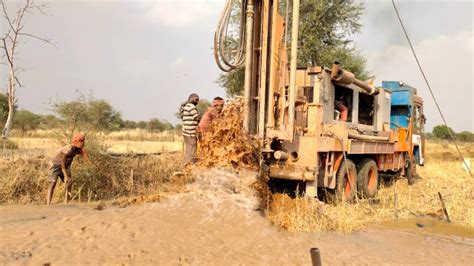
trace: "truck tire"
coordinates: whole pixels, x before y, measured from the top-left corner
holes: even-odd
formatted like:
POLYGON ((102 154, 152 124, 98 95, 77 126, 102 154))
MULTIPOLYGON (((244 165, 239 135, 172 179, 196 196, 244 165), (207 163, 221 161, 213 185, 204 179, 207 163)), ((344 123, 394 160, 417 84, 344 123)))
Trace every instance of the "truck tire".
POLYGON ((336 192, 338 197, 350 202, 356 198, 357 194, 357 172, 355 164, 350 160, 345 160, 340 166, 337 174, 336 181, 336 192))
POLYGON ((358 174, 357 182, 359 194, 363 197, 368 198, 373 198, 377 194, 378 188, 378 169, 377 165, 374 160, 370 159, 365 159, 360 162, 360 168, 358 174))
POLYGON ((415 183, 415 179, 416 177, 414 173, 412 168, 413 166, 413 162, 410 160, 408 160, 406 164, 406 172, 405 170, 407 180, 409 185, 413 185, 415 183))

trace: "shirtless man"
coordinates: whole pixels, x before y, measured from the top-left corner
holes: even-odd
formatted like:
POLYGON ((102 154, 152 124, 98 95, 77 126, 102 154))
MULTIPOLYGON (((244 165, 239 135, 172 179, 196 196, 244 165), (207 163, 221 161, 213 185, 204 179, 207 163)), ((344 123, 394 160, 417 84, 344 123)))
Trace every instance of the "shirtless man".
POLYGON ((81 155, 86 160, 88 160, 88 156, 84 149, 85 140, 85 136, 81 133, 77 133, 73 136, 72 143, 65 146, 58 150, 54 156, 52 162, 51 166, 49 169, 50 173, 48 177, 48 180, 50 183, 47 196, 47 204, 49 205, 51 201, 58 177, 66 184, 66 191, 65 202, 67 203, 70 192, 72 187, 71 166, 73 160, 76 155, 81 155))

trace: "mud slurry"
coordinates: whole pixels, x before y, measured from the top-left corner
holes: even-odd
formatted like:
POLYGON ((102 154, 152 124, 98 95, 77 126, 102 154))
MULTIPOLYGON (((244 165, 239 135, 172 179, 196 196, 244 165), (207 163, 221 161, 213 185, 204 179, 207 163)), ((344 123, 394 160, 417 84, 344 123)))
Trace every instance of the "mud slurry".
POLYGON ((468 238, 440 236, 428 233, 378 227, 347 235, 331 233, 291 233, 280 230, 263 217, 259 211, 252 210, 255 206, 253 201, 246 201, 236 204, 236 197, 207 192, 203 189, 202 193, 187 193, 165 198, 159 202, 130 205, 124 208, 108 205, 100 211, 94 209, 95 205, 9 206, 0 206, 0 264, 134 264, 138 265, 149 264, 272 264, 310 264, 309 248, 318 247, 321 251, 323 264, 372 264, 391 263, 430 264, 468 264, 474 260, 473 248, 468 238), (211 202, 220 196, 218 205, 211 202))
POLYGON ((99 209, 96 204, 80 204, 41 206, 0 206, 0 264, 130 264, 134 265, 169 264, 175 265, 208 264, 215 265, 230 264, 310 264, 309 248, 318 247, 321 251, 323 264, 347 264, 470 264, 474 259, 472 238, 466 237, 439 235, 428 232, 401 228, 373 227, 348 235, 332 233, 291 233, 274 226, 258 211, 259 197, 251 187, 257 179, 256 172, 249 170, 236 171, 228 168, 212 168, 198 171, 184 193, 160 197, 159 201, 121 206, 108 204, 99 209))

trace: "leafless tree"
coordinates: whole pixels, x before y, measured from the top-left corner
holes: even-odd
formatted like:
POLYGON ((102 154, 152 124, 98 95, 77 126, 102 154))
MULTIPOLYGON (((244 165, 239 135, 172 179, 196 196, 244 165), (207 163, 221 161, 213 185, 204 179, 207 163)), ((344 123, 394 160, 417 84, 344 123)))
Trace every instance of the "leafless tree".
POLYGON ((13 12, 9 12, 4 0, 0 0, 3 17, 6 23, 6 31, 3 36, 1 36, 0 48, 4 53, 3 57, 8 69, 7 90, 8 105, 9 109, 8 116, 2 131, 2 137, 4 144, 4 149, 8 139, 10 130, 13 122, 14 108, 17 101, 16 92, 17 86, 22 86, 17 75, 22 70, 16 64, 16 58, 18 51, 18 47, 20 39, 27 38, 32 38, 41 41, 41 42, 54 45, 51 41, 45 38, 39 37, 31 33, 25 32, 25 17, 39 13, 45 15, 45 10, 47 6, 44 4, 37 4, 32 0, 23 0, 13 14, 13 12))

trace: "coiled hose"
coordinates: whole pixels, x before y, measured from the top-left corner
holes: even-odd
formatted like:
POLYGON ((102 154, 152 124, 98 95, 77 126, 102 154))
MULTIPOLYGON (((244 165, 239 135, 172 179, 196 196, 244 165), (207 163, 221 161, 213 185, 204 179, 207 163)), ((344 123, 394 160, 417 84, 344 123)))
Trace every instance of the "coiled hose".
POLYGON ((220 15, 217 27, 214 36, 214 55, 216 63, 221 70, 225 72, 229 72, 237 68, 243 64, 245 59, 245 39, 246 17, 245 8, 247 4, 247 0, 227 0, 224 9, 220 15), (229 27, 232 17, 232 13, 234 5, 239 2, 241 2, 240 9, 241 7, 239 34, 238 44, 233 56, 229 49, 228 45, 236 41, 236 40, 228 36, 229 27))

